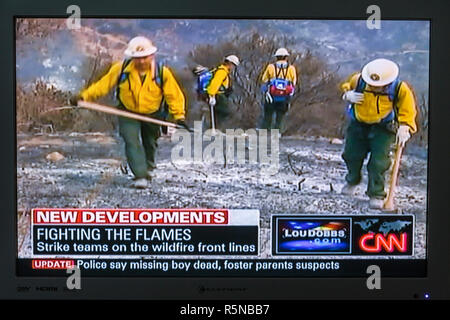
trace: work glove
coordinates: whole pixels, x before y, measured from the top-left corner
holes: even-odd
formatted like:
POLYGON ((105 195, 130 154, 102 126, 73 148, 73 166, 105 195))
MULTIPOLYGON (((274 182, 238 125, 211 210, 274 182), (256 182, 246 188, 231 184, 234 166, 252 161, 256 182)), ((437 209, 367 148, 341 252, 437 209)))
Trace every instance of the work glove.
POLYGON ((273 98, 268 90, 265 94, 265 101, 268 103, 273 103, 273 98))
POLYGON ((73 95, 69 98, 69 102, 71 106, 78 106, 78 101, 83 99, 81 97, 81 96, 77 94, 78 95, 73 95))
POLYGON ((361 93, 356 92, 353 90, 345 92, 342 98, 343 98, 343 100, 349 101, 349 102, 357 104, 362 104, 364 100, 364 95, 361 93))
POLYGON ((404 147, 406 143, 410 138, 411 137, 409 125, 400 125, 397 131, 396 140, 396 144, 401 147, 404 147))
POLYGON ((191 131, 191 128, 189 128, 185 121, 186 120, 179 120, 175 123, 179 126, 187 130, 187 131, 191 131))
POLYGON ((209 96, 209 100, 208 102, 210 106, 214 107, 216 104, 216 100, 215 96, 209 96))

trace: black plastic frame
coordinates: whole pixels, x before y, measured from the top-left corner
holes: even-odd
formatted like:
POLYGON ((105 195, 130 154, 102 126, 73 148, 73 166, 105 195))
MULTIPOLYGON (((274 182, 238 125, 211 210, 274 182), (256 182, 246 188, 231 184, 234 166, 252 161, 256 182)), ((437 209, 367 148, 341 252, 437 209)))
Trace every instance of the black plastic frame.
POLYGON ((447 139, 450 135, 449 114, 447 95, 450 85, 448 78, 450 72, 448 55, 449 47, 448 36, 450 21, 447 16, 450 12, 450 2, 443 0, 427 0, 370 1, 364 0, 338 1, 334 0, 300 1, 285 1, 281 4, 268 0, 258 0, 216 2, 197 0, 173 0, 169 3, 155 0, 141 2, 136 0, 60 1, 3 0, 0 5, 0 23, 2 50, 0 87, 3 106, 0 110, 0 124, 3 175, 0 184, 1 191, 0 238, 1 261, 0 266, 0 299, 213 299, 269 299, 273 300, 308 299, 422 299, 427 292, 432 299, 450 299, 450 216, 447 211, 448 199, 447 188, 450 175, 448 163, 449 156, 447 139), (80 5, 82 17, 194 18, 349 19, 367 19, 366 8, 373 3, 381 7, 382 19, 397 20, 431 20, 430 57, 430 90, 429 95, 430 109, 427 235, 427 267, 428 273, 426 278, 382 278, 382 290, 367 290, 365 278, 354 278, 192 278, 87 278, 82 280, 82 290, 66 291, 66 278, 29 278, 16 276, 16 142, 15 119, 15 82, 14 19, 19 16, 36 17, 67 17, 66 8, 72 4, 80 5))

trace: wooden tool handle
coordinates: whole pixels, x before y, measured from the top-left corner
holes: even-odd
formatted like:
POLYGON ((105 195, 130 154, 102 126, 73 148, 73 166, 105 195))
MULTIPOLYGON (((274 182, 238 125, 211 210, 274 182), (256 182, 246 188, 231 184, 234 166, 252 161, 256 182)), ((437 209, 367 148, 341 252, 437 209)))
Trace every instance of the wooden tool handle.
POLYGON ((78 102, 78 106, 88 109, 105 113, 124 117, 137 120, 156 124, 169 127, 179 128, 179 126, 173 123, 152 118, 146 116, 115 108, 111 107, 90 102, 80 100, 78 102))
POLYGON ((403 146, 397 145, 397 148, 391 176, 390 184, 388 196, 384 204, 384 209, 388 211, 394 211, 395 209, 395 205, 394 201, 396 188, 398 177, 398 175, 401 159, 403 148, 403 146))

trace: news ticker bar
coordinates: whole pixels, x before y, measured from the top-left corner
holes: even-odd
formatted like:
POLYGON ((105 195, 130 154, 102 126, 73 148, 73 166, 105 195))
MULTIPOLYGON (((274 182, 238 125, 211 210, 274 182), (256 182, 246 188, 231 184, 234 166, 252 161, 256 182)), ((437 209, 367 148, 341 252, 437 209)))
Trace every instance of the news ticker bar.
POLYGON ((328 259, 315 260, 305 259, 196 259, 157 259, 26 259, 17 259, 17 275, 31 277, 68 277, 66 269, 73 265, 80 267, 81 277, 107 277, 111 276, 130 277, 224 277, 242 276, 249 277, 341 277, 367 277, 367 268, 371 265, 379 265, 383 277, 426 277, 426 260, 420 259, 328 259))

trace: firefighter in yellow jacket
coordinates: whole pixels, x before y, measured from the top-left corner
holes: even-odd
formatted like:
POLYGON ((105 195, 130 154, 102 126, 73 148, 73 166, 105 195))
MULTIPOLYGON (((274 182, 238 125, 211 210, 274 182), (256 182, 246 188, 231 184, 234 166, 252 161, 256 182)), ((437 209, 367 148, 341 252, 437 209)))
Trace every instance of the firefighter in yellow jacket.
POLYGON ((216 68, 213 76, 211 80, 206 89, 208 96, 208 102, 210 106, 214 108, 214 121, 217 128, 217 120, 221 120, 225 118, 229 113, 228 98, 232 91, 232 86, 230 74, 240 63, 239 58, 234 55, 229 55, 225 57, 224 61, 221 65, 216 68))
MULTIPOLYGON (((128 47, 125 51, 125 55, 131 58, 123 61, 114 63, 107 74, 98 81, 80 93, 77 98, 87 101, 91 101, 106 95, 116 86, 116 95, 119 102, 119 108, 139 114, 147 115, 154 118, 163 118, 164 112, 168 111, 179 125, 185 126, 185 97, 180 87, 169 68, 156 62, 155 55, 157 49, 150 40, 144 37, 135 37, 129 42, 128 47)), ((134 188, 144 188, 148 186, 149 172, 155 168, 155 154, 157 147, 157 140, 160 135, 160 126, 123 117, 119 117, 119 131, 125 142, 125 150, 128 163, 135 177, 134 188)))
POLYGON ((407 83, 398 79, 399 69, 396 63, 386 59, 377 59, 365 65, 361 72, 351 76, 341 87, 344 92, 343 99, 349 102, 347 111, 351 120, 347 131, 344 151, 342 155, 347 167, 346 184, 342 190, 342 194, 353 195, 356 187, 361 182, 361 170, 365 158, 370 152, 370 158, 367 166, 368 172, 368 184, 366 193, 370 198, 369 207, 373 209, 382 209, 386 195, 385 189, 385 173, 389 169, 391 161, 389 157, 390 149, 393 143, 403 146, 417 130, 416 121, 416 104, 413 92, 407 83))
POLYGON ((261 80, 263 84, 264 104, 264 115, 262 127, 264 129, 277 129, 281 130, 283 119, 289 108, 290 100, 294 93, 294 89, 297 83, 297 72, 294 66, 289 64, 287 60, 289 53, 286 48, 280 48, 275 52, 276 62, 268 65, 263 74, 261 80), (272 126, 274 114, 275 116, 275 124, 272 126))

